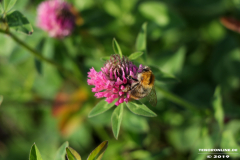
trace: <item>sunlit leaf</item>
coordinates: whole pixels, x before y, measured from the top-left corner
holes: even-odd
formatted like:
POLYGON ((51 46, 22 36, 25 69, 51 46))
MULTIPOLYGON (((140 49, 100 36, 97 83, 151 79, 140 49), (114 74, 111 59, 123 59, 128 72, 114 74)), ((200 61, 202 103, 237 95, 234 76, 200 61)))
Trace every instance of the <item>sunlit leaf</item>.
POLYGON ((167 58, 160 60, 162 61, 162 65, 160 66, 161 70, 163 70, 168 73, 176 75, 177 74, 179 74, 182 69, 182 66, 183 68, 186 53, 186 49, 183 45, 183 47, 180 47, 175 53, 171 54, 168 55, 167 58))
POLYGON ((181 81, 178 79, 173 75, 169 73, 164 72, 157 67, 149 65, 151 66, 148 67, 150 67, 152 71, 155 76, 156 80, 166 83, 173 83, 181 81))
POLYGON ((12 8, 15 4, 17 0, 4 0, 4 11, 7 12, 11 9, 12 9, 12 8))
POLYGON ((81 158, 79 154, 73 149, 71 147, 67 147, 66 150, 68 160, 81 160, 81 158))
MULTIPOLYGON (((239 133, 240 129, 239 125, 240 121, 238 120, 233 120, 229 122, 225 127, 223 133, 222 131, 221 142, 220 147, 230 149, 237 149, 238 152, 240 149, 240 145, 239 145, 237 136, 239 133)), ((236 157, 240 157, 240 155, 238 154, 231 154, 231 157, 236 158, 236 157)), ((229 150, 231 151, 225 151, 225 153, 233 153, 233 151, 229 150)))
POLYGON ((135 159, 151 159, 150 156, 151 158, 151 153, 149 151, 143 150, 137 150, 135 151, 134 151, 130 153, 132 158, 135 159))
POLYGON ((110 109, 112 107, 113 107, 116 101, 116 100, 113 102, 109 104, 109 103, 104 100, 106 99, 104 99, 100 101, 91 111, 88 116, 89 117, 93 117, 95 116, 103 113, 110 109))
POLYGON ((34 143, 32 147, 31 148, 30 153, 29 160, 42 160, 41 154, 40 153, 35 143, 34 143))
POLYGON ((119 133, 122 120, 123 114, 123 103, 120 104, 120 105, 116 107, 112 115, 112 119, 111 117, 112 123, 112 127, 113 133, 115 138, 118 139, 118 137, 119 133))
POLYGON ((141 51, 145 53, 147 48, 146 49, 147 45, 147 39, 146 41, 147 33, 147 23, 145 22, 142 26, 140 31, 137 37, 136 44, 136 49, 137 51, 141 51))
POLYGON ((96 148, 92 151, 87 159, 88 160, 101 160, 104 153, 108 146, 108 141, 105 141, 103 142, 96 148))
POLYGON ((58 150, 54 160, 65 160, 66 148, 70 145, 68 144, 70 143, 66 142, 62 144, 58 150))
POLYGON ((212 103, 214 110, 214 116, 218 123, 221 129, 223 129, 224 112, 223 110, 222 103, 221 92, 221 88, 218 86, 215 91, 214 96, 213 102, 212 103))
POLYGON ((122 11, 117 1, 107 0, 108 1, 104 1, 104 8, 107 13, 115 17, 120 17, 122 13, 122 11))
POLYGON ((112 43, 114 52, 116 53, 114 54, 119 54, 121 58, 123 56, 122 53, 121 49, 118 43, 115 38, 114 38, 112 43))
POLYGON ((141 55, 142 57, 143 52, 135 52, 131 54, 128 58, 130 60, 134 60, 140 57, 141 55))
POLYGON ((3 100, 3 96, 0 96, 0 106, 3 100))
POLYGON ((2 3, 0 3, 0 13, 3 14, 4 10, 2 3))
POLYGON ((21 13, 19 11, 15 11, 11 13, 12 14, 7 15, 8 26, 11 28, 13 28, 17 31, 23 32, 23 33, 31 35, 33 33, 33 29, 30 23, 26 17, 21 13))
POLYGON ((158 116, 145 105, 138 101, 133 101, 135 102, 129 102, 126 104, 130 111, 134 113, 135 114, 144 116, 149 117, 154 117, 158 116))
POLYGON ((133 10, 136 5, 136 3, 139 1, 135 0, 130 0, 132 1, 126 0, 121 0, 122 9, 123 7, 125 11, 129 11, 133 10))
POLYGON ((140 13, 147 18, 148 18, 156 23, 160 26, 166 26, 169 22, 170 21, 168 15, 168 11, 167 7, 164 3, 155 1, 147 1, 143 3, 139 6, 140 13))
MULTIPOLYGON (((203 127, 200 135, 199 133, 198 133, 194 131, 196 135, 192 135, 194 139, 190 139, 189 140, 190 136, 188 138, 189 132, 188 134, 183 132, 181 134, 186 137, 189 142, 193 144, 188 147, 192 149, 194 154, 193 154, 191 159, 202 160, 206 159, 206 155, 204 154, 199 154, 199 151, 197 150, 204 148, 213 148, 214 146, 213 140, 209 134, 209 132, 207 128, 205 127, 203 127)), ((179 145, 180 149, 183 148, 183 145, 179 145)), ((176 139, 174 140, 179 141, 184 142, 184 141, 176 139)), ((208 151, 207 153, 209 153, 208 151)), ((180 138, 181 140, 181 137, 180 138)))

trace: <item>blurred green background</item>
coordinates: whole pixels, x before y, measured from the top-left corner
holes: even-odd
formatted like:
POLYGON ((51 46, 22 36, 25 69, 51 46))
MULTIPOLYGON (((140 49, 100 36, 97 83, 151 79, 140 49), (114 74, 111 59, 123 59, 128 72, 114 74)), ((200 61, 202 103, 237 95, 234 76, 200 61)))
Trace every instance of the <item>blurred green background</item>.
MULTIPOLYGON (((17 44, 8 36, 0 34, 0 95, 4 95, 4 100, 0 108, 0 160, 23 160, 28 159, 30 148, 35 141, 44 160, 53 159, 58 148, 64 141, 69 141, 71 147, 78 151, 84 160, 92 150, 104 140, 109 140, 109 145, 104 155, 103 160, 153 160, 166 159, 170 160, 201 159, 206 159, 206 155, 198 154, 200 148, 227 148, 240 150, 240 102, 239 98, 240 94, 239 72, 240 62, 240 35, 227 29, 220 23, 219 18, 226 15, 239 16, 240 0, 164 0, 160 1, 144 0, 68 0, 79 12, 84 21, 84 25, 77 27, 72 35, 64 39, 59 40, 48 37, 47 33, 36 27, 36 8, 42 2, 39 0, 18 0, 14 7, 27 17, 33 26, 34 32, 30 37, 16 32, 12 32, 32 47, 39 50, 44 56, 57 62, 74 73, 80 69, 81 73, 81 81, 73 81, 71 77, 65 75, 54 67, 44 62, 37 64, 41 66, 40 71, 36 69, 36 60, 29 52, 17 44), (147 36, 148 62, 143 65, 154 65, 165 71, 174 75, 181 81, 173 83, 156 82, 156 85, 166 89, 194 105, 203 112, 193 112, 167 99, 161 91, 157 89, 158 105, 154 108, 149 106, 158 116, 154 118, 146 118, 132 114, 125 106, 119 140, 115 140, 111 128, 111 114, 114 108, 101 115, 91 118, 86 117, 90 111, 98 101, 87 84, 87 73, 92 66, 99 72, 104 63, 100 58, 113 55, 112 40, 115 36, 125 56, 127 56, 136 51, 135 46, 136 38, 144 22, 147 22, 147 36), (217 105, 212 97, 217 86, 221 86, 221 94, 217 95, 217 105), (78 66, 74 66, 72 61, 77 62, 78 66)), ((240 154, 230 154, 231 159, 238 159, 240 154)), ((138 58, 135 63, 144 63, 143 58, 138 58)))

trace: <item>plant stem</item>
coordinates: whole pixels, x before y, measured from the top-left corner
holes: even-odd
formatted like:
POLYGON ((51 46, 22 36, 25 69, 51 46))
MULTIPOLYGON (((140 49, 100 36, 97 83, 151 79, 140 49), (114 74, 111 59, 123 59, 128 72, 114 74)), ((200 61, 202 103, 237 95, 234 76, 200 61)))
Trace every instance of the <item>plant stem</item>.
POLYGON ((57 64, 57 63, 42 56, 43 55, 29 46, 23 41, 21 40, 16 36, 10 32, 9 31, 5 31, 1 29, 0 28, 0 33, 2 33, 10 36, 13 40, 26 49, 34 56, 40 60, 45 62, 55 67, 61 71, 65 73, 65 75, 70 76, 71 78, 76 80, 77 79, 81 79, 82 77, 81 73, 80 72, 76 73, 77 75, 76 79, 74 76, 74 78, 71 76, 76 75, 71 72, 72 71, 67 70, 63 67, 62 66, 57 64))
POLYGON ((168 91, 167 91, 160 87, 156 86, 157 89, 159 89, 157 90, 161 92, 166 99, 170 100, 179 105, 199 114, 200 112, 201 111, 197 109, 198 107, 184 100, 176 95, 173 94, 168 91))

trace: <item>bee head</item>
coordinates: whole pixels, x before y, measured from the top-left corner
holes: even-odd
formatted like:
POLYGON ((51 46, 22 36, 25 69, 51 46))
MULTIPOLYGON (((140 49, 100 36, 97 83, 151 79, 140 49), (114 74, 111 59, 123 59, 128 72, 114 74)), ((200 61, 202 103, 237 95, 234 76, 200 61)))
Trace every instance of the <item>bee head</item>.
POLYGON ((147 66, 145 66, 142 71, 143 72, 151 71, 149 70, 151 69, 147 66))

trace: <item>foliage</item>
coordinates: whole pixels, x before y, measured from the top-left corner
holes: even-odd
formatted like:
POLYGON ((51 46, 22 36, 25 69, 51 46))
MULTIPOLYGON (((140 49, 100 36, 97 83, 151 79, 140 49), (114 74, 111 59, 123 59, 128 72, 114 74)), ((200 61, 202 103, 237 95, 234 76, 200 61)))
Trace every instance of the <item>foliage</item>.
MULTIPOLYGON (((56 155, 55 160, 65 160, 65 154, 67 158, 69 160, 81 160, 81 158, 79 154, 75 150, 68 146, 69 145, 68 142, 65 142, 58 150, 57 154, 56 155)), ((98 147, 92 151, 87 159, 88 160, 101 160, 104 153, 107 148, 108 142, 109 141, 103 141, 98 147)), ((41 155, 36 145, 37 144, 33 144, 30 151, 29 160, 42 160, 41 155)))
MULTIPOLYGON (((27 0, 2 0, 0 4, 0 74, 0 160, 25 160, 29 153, 29 146, 32 146, 29 159, 47 159, 64 160, 67 153, 68 159, 80 159, 77 151, 81 151, 81 159, 103 159, 130 160, 134 159, 147 160, 172 159, 206 159, 206 154, 198 154, 200 148, 219 148, 240 149, 239 142, 240 94, 239 73, 240 55, 239 42, 239 1, 228 1, 220 0, 206 1, 172 0, 166 1, 154 0, 102 0, 98 1, 90 0, 65 0, 71 3, 76 14, 80 14, 84 22, 81 26, 77 25, 72 35, 61 39, 50 38, 47 33, 36 26, 36 9, 42 0, 33 1, 27 0), (108 104, 104 99, 98 100, 91 91, 91 87, 87 85, 87 73, 93 66, 98 72, 112 54, 119 54, 127 57, 137 65, 142 64, 150 67, 155 76, 155 88, 158 102, 156 107, 152 107, 146 98, 122 104, 116 107, 114 103, 108 104), (92 149, 101 142, 103 142, 89 155, 92 149), (66 142, 58 149, 59 144, 67 140, 71 145, 66 142)), ((230 154, 226 151, 232 159, 239 159, 240 154, 230 154)))

